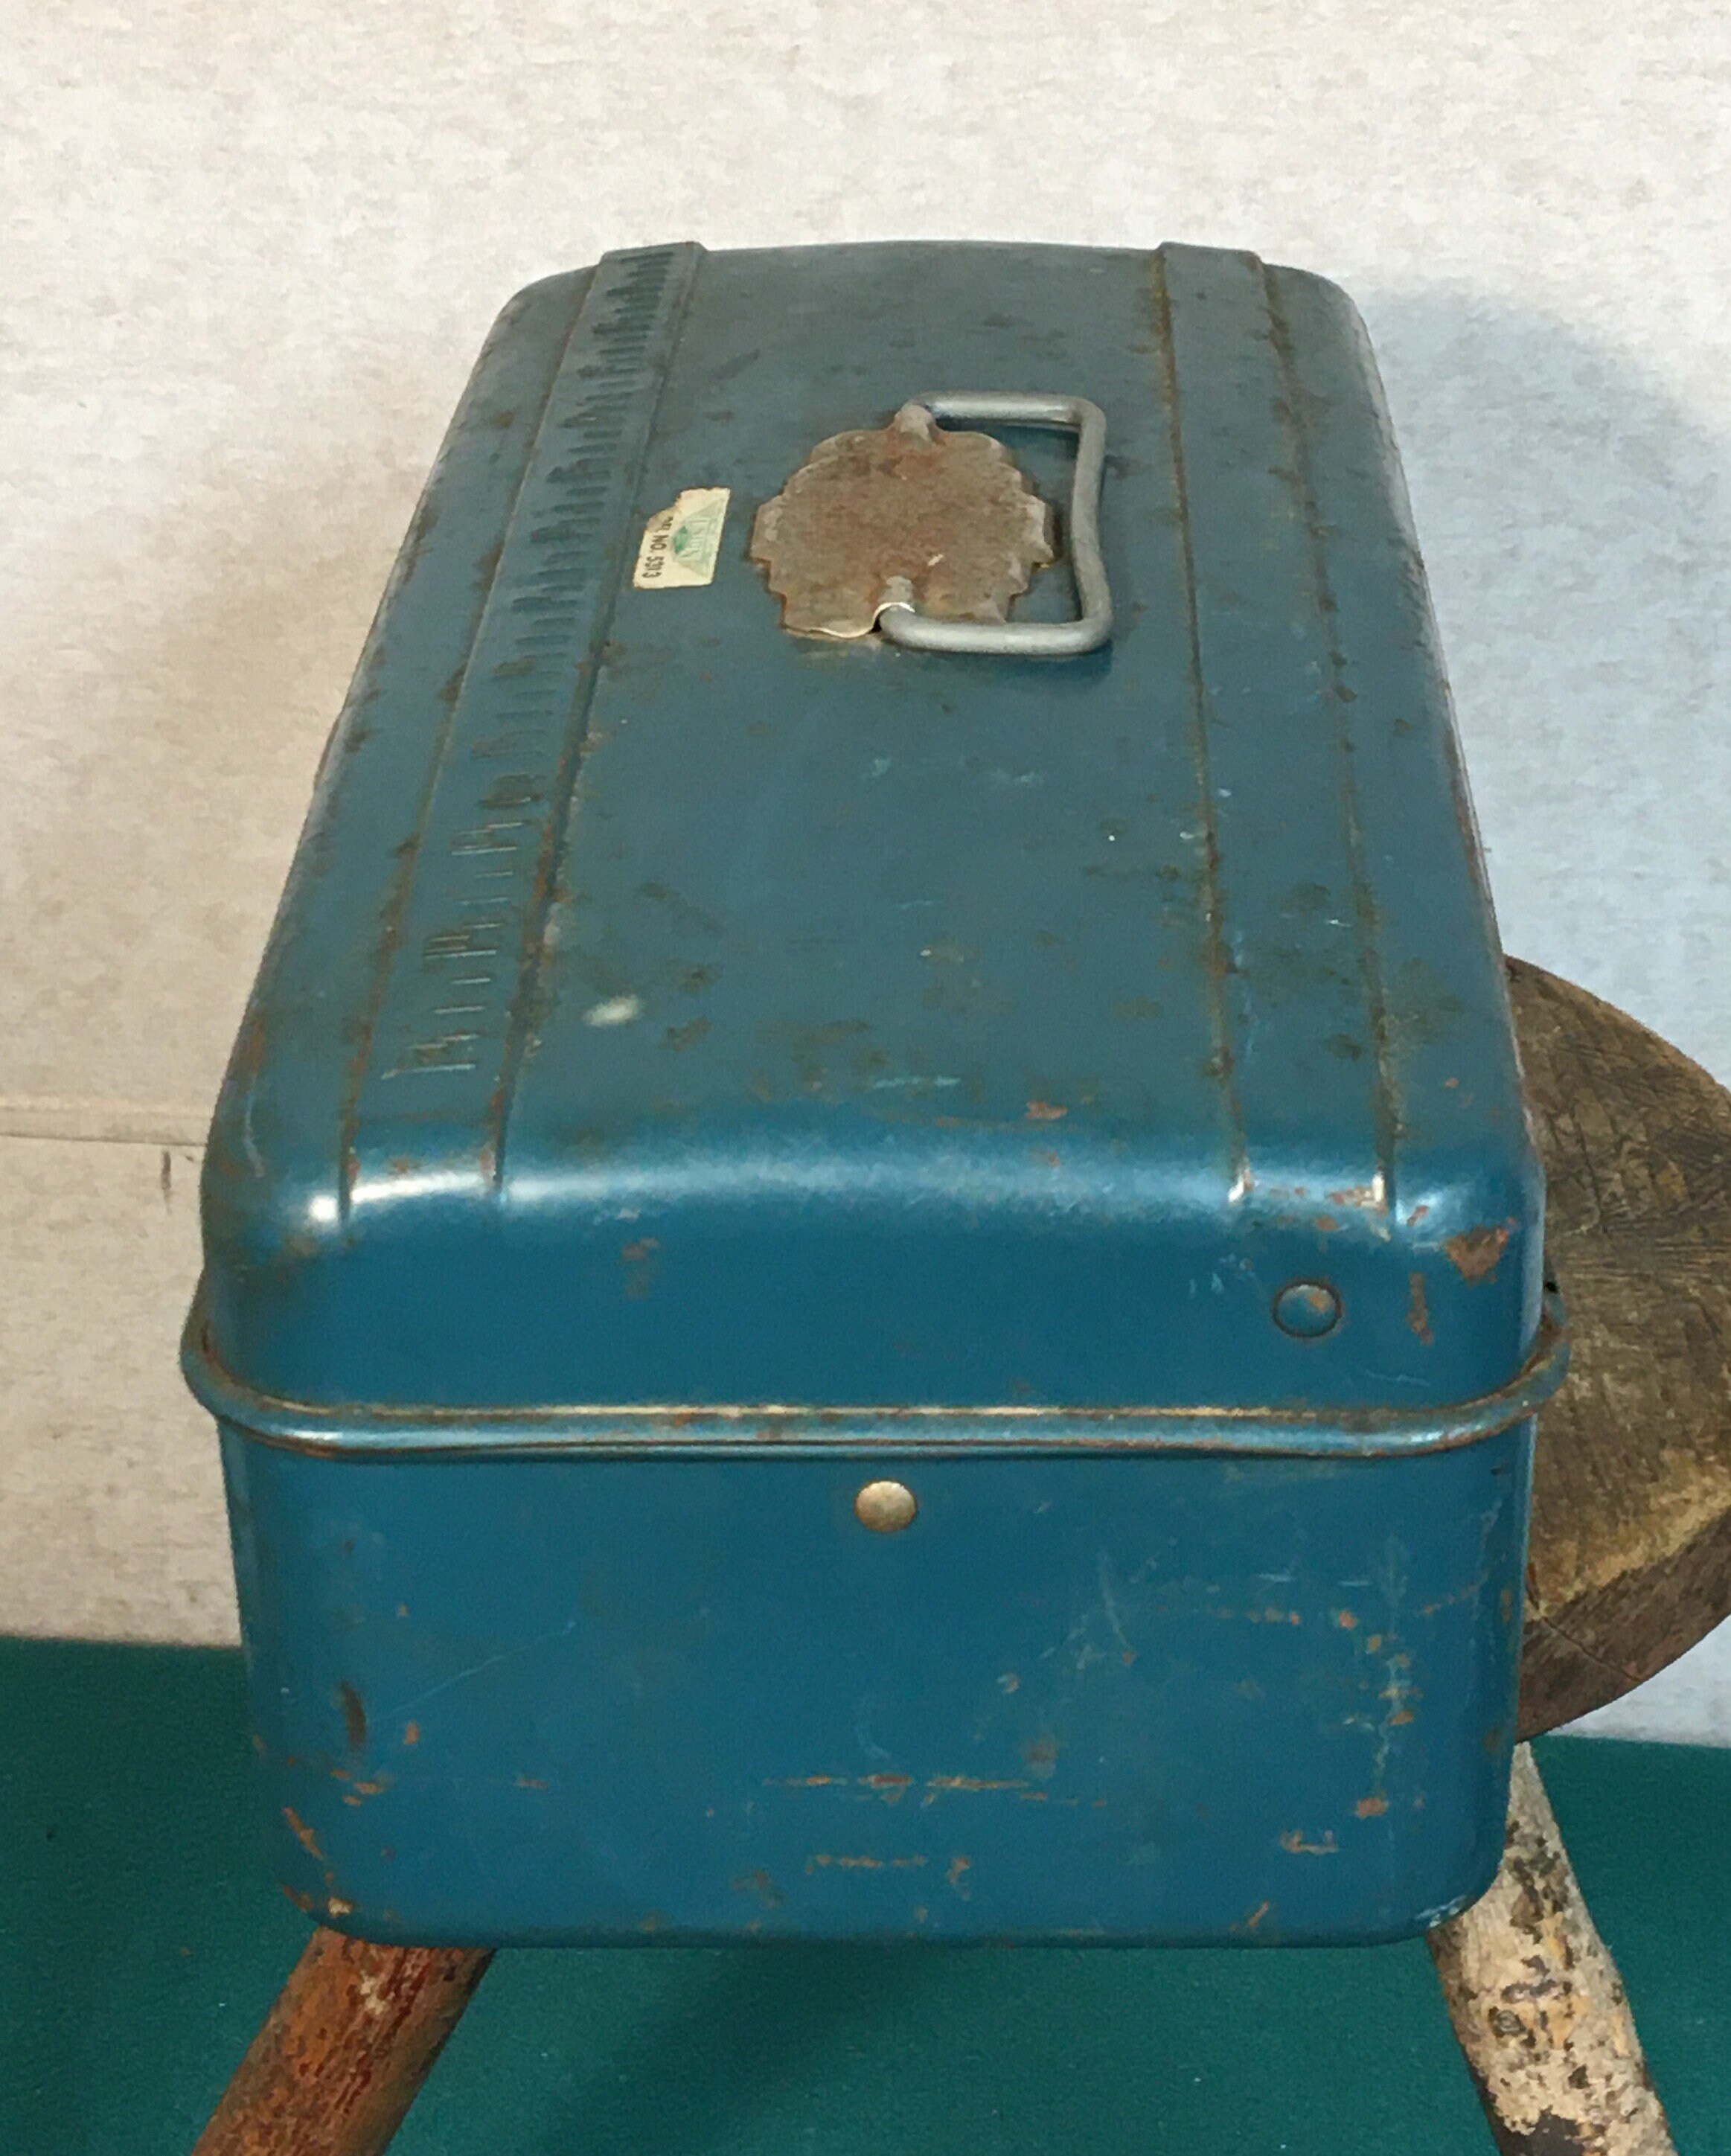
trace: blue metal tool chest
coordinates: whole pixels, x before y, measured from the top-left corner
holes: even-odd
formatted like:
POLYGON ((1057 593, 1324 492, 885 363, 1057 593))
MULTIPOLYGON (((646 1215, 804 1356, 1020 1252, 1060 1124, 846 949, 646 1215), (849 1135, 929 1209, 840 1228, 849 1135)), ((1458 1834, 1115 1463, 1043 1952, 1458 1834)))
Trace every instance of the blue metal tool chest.
POLYGON ((286 1890, 323 1920, 368 1936, 429 1943, 856 1938, 1100 1942, 1373 1940, 1424 1928, 1479 1892, 1497 1862, 1513 1733, 1533 1418, 1563 1358, 1542 1285, 1542 1206, 1492 921, 1402 482, 1363 328, 1338 289, 1231 252, 905 244, 711 254, 686 245, 622 254, 520 294, 489 340, 417 513, 336 730, 214 1119, 203 1182, 206 1269, 187 1336, 189 1378, 220 1421, 260 1765, 286 1890))

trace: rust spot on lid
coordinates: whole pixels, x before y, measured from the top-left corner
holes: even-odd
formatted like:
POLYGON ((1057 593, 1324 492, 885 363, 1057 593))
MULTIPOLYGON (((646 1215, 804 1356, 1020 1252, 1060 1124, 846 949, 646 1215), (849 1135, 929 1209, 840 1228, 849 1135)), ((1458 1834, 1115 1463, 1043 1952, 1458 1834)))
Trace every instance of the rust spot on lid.
POLYGON ((1357 1815, 1363 1820, 1384 1815, 1389 1809, 1386 1797, 1380 1795, 1372 1795, 1359 1799, 1355 1807, 1357 1815))
POLYGON ((1410 1275, 1410 1293, 1406 1319, 1407 1326, 1426 1347, 1434 1343, 1434 1336, 1430 1324, 1424 1281, 1421 1273, 1413 1270, 1410 1275))
POLYGON ((1348 1609, 1339 1609, 1333 1613, 1334 1622, 1341 1629, 1349 1630, 1355 1629, 1359 1622, 1356 1614, 1348 1609))
POLYGON ((1279 1840, 1281 1847, 1289 1853, 1324 1855, 1338 1853, 1338 1845, 1332 1830, 1325 1832, 1319 1842, 1306 1840, 1302 1830, 1293 1829, 1282 1832, 1279 1840))
POLYGON ((657 1255, 661 1248, 659 1240, 653 1237, 645 1237, 621 1245, 620 1256, 624 1269, 624 1291, 627 1300, 645 1300, 651 1291, 657 1255))
POLYGON ((926 1785, 929 1789, 942 1791, 985 1792, 1025 1789, 1027 1785, 1024 1779, 992 1779, 959 1776, 936 1776, 929 1779, 926 1785))
POLYGON ((1067 1106, 1035 1099, 1028 1101, 1025 1111, 1026 1119, 1032 1121, 1046 1122, 1061 1119, 1068 1114, 1067 1106))
POLYGON ((1497 1227, 1483 1226, 1471 1229, 1446 1240, 1442 1246, 1446 1255, 1466 1281, 1472 1285, 1493 1277, 1503 1250, 1509 1240, 1510 1225, 1497 1227))
POLYGON ((786 1896, 771 1874, 765 1869, 760 1867, 732 1881, 732 1889, 736 1893, 753 1895, 767 1909, 777 1909, 785 1905, 786 1896))
POLYGON ((1040 1780, 1050 1779, 1055 1769, 1059 1749, 1057 1740, 1050 1733, 1041 1733, 1023 1748, 1022 1756, 1030 1772, 1040 1780))
POLYGON ((1254 1933, 1270 1911, 1272 1905, 1270 1901, 1265 1900, 1245 1919, 1244 1928, 1247 1932, 1254 1933))
POLYGON ((905 1869, 922 1867, 927 1861, 923 1853, 887 1859, 872 1855, 817 1853, 808 1858, 805 1869, 809 1874, 816 1870, 826 1868, 876 1871, 888 1868, 905 1869))
POLYGON ((953 1888, 962 1899, 968 1898, 970 1891, 966 1882, 964 1875, 972 1868, 971 1860, 963 1856, 958 1855, 953 1857, 946 1872, 946 1883, 953 1888))
POLYGON ((346 1739, 349 1750, 357 1752, 365 1748, 367 1738, 367 1722, 363 1702, 356 1688, 346 1681, 339 1685, 339 1697, 344 1720, 346 1739))
POLYGON ((402 1742, 405 1747, 413 1747, 419 1743, 420 1732, 418 1722, 411 1719, 404 1727, 402 1742))

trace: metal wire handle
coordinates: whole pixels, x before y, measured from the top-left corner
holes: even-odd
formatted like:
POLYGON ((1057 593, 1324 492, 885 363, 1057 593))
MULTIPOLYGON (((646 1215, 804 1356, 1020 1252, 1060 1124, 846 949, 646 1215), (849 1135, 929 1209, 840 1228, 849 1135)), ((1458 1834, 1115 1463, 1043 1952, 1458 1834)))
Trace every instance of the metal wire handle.
POLYGON ((1106 420, 1102 408, 1083 398, 999 392, 934 394, 914 399, 939 421, 986 421, 1005 424, 1074 429, 1079 438, 1067 526, 1070 557, 1081 610, 1074 619, 1058 623, 1018 621, 999 624, 938 619, 920 613, 909 601, 893 600, 881 609, 878 624, 885 638, 907 648, 940 653, 1067 658, 1095 650, 1109 639, 1112 627, 1112 604, 1099 543, 1098 513, 1105 455, 1106 420))

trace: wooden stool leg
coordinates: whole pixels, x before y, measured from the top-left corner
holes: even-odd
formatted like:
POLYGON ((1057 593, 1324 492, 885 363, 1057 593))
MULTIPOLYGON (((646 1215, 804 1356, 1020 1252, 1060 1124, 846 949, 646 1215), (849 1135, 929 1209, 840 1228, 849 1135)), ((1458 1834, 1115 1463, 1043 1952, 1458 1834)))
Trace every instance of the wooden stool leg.
POLYGON ((378 2156, 387 2147, 489 1964, 491 1954, 483 1950, 387 1947, 359 1941, 322 1928, 316 1931, 218 2103, 193 2156, 378 2156))
POLYGON ((1451 2018, 1502 2156, 1676 2156, 1663 2110, 1652 2086, 1621 1980, 1581 1896, 1530 1750, 1524 1743, 1516 1749, 1504 1858, 1497 1878, 1480 1902, 1428 1935, 1451 2018))

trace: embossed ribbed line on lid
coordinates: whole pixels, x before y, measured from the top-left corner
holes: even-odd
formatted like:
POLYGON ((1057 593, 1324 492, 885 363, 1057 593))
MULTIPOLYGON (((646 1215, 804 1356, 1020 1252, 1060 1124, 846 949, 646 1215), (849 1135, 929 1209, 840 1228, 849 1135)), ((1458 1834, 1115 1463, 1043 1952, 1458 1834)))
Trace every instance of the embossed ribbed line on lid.
POLYGON ((490 593, 465 670, 446 689, 450 709, 421 825, 414 867, 381 939, 381 965, 342 1139, 347 1202, 405 1159, 439 1186, 494 1181, 557 848, 583 747, 588 707, 628 546, 629 506, 702 250, 691 244, 612 254, 599 264, 573 327, 496 561, 490 593))
POLYGON ((1389 1203, 1394 1119, 1384 1045, 1376 921, 1365 884, 1348 721, 1328 578, 1276 285, 1256 256, 1173 246, 1156 258, 1157 302, 1189 588, 1191 680, 1206 860, 1207 988, 1217 1033, 1217 1072, 1234 1132, 1237 1190, 1297 1185, 1307 1196, 1312 1168, 1373 1210, 1389 1203), (1333 1072, 1328 1088, 1299 1082, 1302 1073, 1333 1072))

